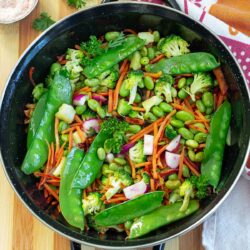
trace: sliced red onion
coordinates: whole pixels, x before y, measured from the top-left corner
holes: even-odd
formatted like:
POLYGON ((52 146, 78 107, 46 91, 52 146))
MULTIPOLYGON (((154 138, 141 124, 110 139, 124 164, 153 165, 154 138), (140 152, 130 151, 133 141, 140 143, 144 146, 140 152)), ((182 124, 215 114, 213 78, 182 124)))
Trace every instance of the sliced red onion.
POLYGON ((96 133, 98 133, 100 129, 99 121, 96 119, 93 118, 85 121, 84 120, 83 126, 83 130, 87 133, 91 128, 95 130, 96 133))
POLYGON ((93 94, 92 96, 92 100, 93 99, 99 102, 106 103, 107 102, 107 98, 106 98, 103 96, 97 94, 93 94))
POLYGON ((73 104, 76 105, 84 105, 87 99, 88 99, 88 95, 82 94, 78 94, 74 96, 73 99, 73 104))
POLYGON ((144 155, 152 155, 153 153, 153 149, 154 137, 153 135, 149 135, 145 134, 144 137, 144 155))
POLYGON ((123 144, 120 154, 124 154, 128 152, 130 148, 131 148, 136 144, 134 143, 128 143, 124 145, 123 144))
POLYGON ((124 194, 127 199, 132 199, 140 195, 144 194, 147 190, 147 186, 143 180, 141 181, 136 183, 123 189, 124 194))
POLYGON ((181 136, 179 135, 177 136, 170 142, 166 148, 166 150, 171 152, 175 150, 178 146, 180 142, 181 136))
POLYGON ((165 154, 165 159, 167 166, 168 166, 173 169, 178 167, 179 166, 180 156, 181 155, 172 153, 166 151, 165 154))

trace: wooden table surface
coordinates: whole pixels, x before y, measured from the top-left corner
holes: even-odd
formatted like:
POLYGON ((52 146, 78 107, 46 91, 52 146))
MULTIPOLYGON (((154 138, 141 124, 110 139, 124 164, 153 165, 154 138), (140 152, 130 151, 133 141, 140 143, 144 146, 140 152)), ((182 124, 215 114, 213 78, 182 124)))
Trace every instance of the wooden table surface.
MULTIPOLYGON (((0 231, 0 249, 5 250, 54 250, 70 250, 69 240, 55 233, 44 225, 33 216, 19 200, 11 188, 4 174, 1 165, 0 170, 0 212, 1 216, 0 231)), ((65 0, 40 0, 35 10, 26 18, 18 23, 7 25, 0 25, 0 93, 2 93, 7 78, 12 68, 25 48, 40 34, 31 28, 32 20, 38 16, 43 11, 48 12, 55 21, 77 10, 68 7, 65 0)), ((201 245, 201 226, 185 235, 167 242, 165 250, 198 250, 203 249, 201 245)), ((99 3, 99 0, 89 0, 87 5, 91 6, 99 3)), ((90 247, 82 247, 86 250, 94 249, 90 247)))

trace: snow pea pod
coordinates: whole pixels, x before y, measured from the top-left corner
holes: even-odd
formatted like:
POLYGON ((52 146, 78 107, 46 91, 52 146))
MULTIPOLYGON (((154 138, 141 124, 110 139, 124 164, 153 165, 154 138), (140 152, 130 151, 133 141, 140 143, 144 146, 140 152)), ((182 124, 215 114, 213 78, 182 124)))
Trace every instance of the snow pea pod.
POLYGON ((204 52, 194 52, 196 53, 191 53, 179 56, 177 56, 167 59, 163 59, 161 60, 157 63, 148 65, 145 67, 147 71, 152 72, 157 72, 161 71, 166 74, 174 74, 172 75, 178 74, 193 73, 204 72, 212 70, 220 65, 220 63, 216 61, 215 57, 211 54, 204 52))
POLYGON ((111 68, 118 63, 126 58, 131 54, 137 50, 143 47, 145 43, 145 41, 136 36, 128 36, 121 45, 114 48, 108 50, 99 56, 98 56, 91 60, 89 64, 84 68, 83 73, 89 78, 93 78, 98 76, 103 72, 111 68))
POLYGON ((162 191, 155 191, 157 192, 153 192, 147 193, 131 200, 125 202, 121 204, 116 205, 104 210, 97 215, 96 214, 95 220, 97 225, 102 226, 108 226, 115 225, 126 222, 127 221, 143 215, 152 211, 160 206, 163 198, 164 192, 162 191))
POLYGON ((130 229, 130 232, 129 239, 132 239, 140 237, 162 226, 167 225, 171 223, 181 219, 188 216, 193 213, 199 209, 199 201, 195 200, 190 200, 188 208, 184 212, 180 212, 179 210, 182 206, 182 202, 176 202, 176 203, 165 206, 163 206, 153 211, 152 212, 142 216, 135 220, 130 229))
POLYGON ((209 135, 207 136, 206 145, 204 151, 204 157, 201 166, 201 173, 214 188, 216 188, 218 184, 220 179, 223 159, 225 143, 226 143, 226 139, 230 123, 231 117, 231 104, 226 100, 218 109, 214 114, 211 122, 209 135))
MULTIPOLYGON (((27 148, 29 148, 34 138, 36 131, 39 127, 41 121, 45 110, 46 101, 47 101, 48 92, 45 92, 41 97, 37 103, 33 113, 32 114, 29 124, 27 139, 27 148)), ((50 131, 51 135, 50 137, 52 138, 53 134, 53 129, 50 131)))
POLYGON ((48 91, 48 95, 44 113, 40 123, 39 127, 36 132, 33 140, 27 152, 21 167, 22 171, 26 174, 30 174, 42 168, 46 161, 48 156, 48 148, 47 143, 54 141, 54 132, 51 138, 51 130, 53 131, 55 115, 59 108, 63 103, 71 104, 72 100, 72 90, 69 79, 67 77, 64 71, 61 71, 56 73, 51 83, 51 87, 48 91))
POLYGON ((74 226, 83 230, 84 228, 84 213, 82 205, 82 196, 83 190, 81 189, 71 188, 71 184, 75 174, 79 167, 84 155, 83 151, 77 148, 73 148, 67 156, 66 163, 61 176, 60 186, 59 193, 59 202, 61 211, 64 217, 70 225, 74 226))

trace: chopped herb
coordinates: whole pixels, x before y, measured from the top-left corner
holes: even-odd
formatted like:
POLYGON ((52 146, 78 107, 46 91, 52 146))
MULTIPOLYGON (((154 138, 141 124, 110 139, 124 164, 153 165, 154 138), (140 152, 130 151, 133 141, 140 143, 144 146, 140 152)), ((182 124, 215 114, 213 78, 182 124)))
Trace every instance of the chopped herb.
POLYGON ((51 19, 51 18, 46 12, 42 12, 39 17, 34 20, 33 19, 32 25, 33 29, 37 30, 38 31, 43 31, 45 30, 53 24, 55 23, 55 21, 51 19))
POLYGON ((84 0, 67 0, 67 4, 70 6, 74 7, 78 9, 84 7, 86 5, 86 1, 84 0))

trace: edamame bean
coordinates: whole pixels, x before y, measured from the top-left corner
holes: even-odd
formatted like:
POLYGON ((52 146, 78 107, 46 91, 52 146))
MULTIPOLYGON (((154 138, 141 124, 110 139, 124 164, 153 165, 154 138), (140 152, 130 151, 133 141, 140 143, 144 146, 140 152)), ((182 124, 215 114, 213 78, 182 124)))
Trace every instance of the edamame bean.
POLYGON ((188 152, 188 156, 191 161, 195 161, 195 154, 193 150, 189 149, 188 152))
POLYGON ((206 111, 206 108, 202 101, 203 100, 197 100, 196 103, 196 105, 199 111, 203 113, 206 111))
POLYGON ((58 128, 58 132, 60 133, 61 132, 69 127, 69 124, 63 121, 60 121, 58 128))
POLYGON ((96 108, 98 109, 96 110, 97 114, 101 117, 99 118, 103 118, 101 119, 105 118, 106 114, 105 110, 100 106, 96 108))
POLYGON ((185 145, 186 140, 182 138, 181 137, 180 142, 181 145, 185 145))
POLYGON ((208 116, 209 115, 213 112, 213 107, 207 107, 205 112, 208 116))
POLYGON ((181 99, 185 99, 188 95, 183 89, 180 89, 178 92, 178 97, 181 99))
POLYGON ((109 42, 110 41, 112 41, 119 37, 120 33, 116 31, 109 31, 111 32, 107 32, 105 35, 105 39, 109 42))
POLYGON ((169 113, 173 110, 173 107, 169 104, 165 102, 161 102, 159 106, 164 112, 169 113))
POLYGON ((140 51, 142 57, 143 55, 143 57, 147 56, 147 54, 148 52, 146 47, 144 46, 140 51))
POLYGON ((174 127, 179 128, 183 128, 184 127, 184 123, 182 121, 175 119, 171 119, 170 124, 174 127))
POLYGON ((142 99, 140 95, 137 93, 136 92, 136 96, 134 102, 136 103, 140 103, 142 99))
POLYGON ((183 88, 186 84, 186 78, 183 78, 179 79, 178 83, 178 87, 179 89, 183 88))
POLYGON ((97 87, 100 83, 99 79, 95 78, 91 78, 93 79, 85 79, 84 83, 86 86, 93 87, 97 87))
POLYGON ((134 134, 138 133, 141 129, 141 126, 140 125, 136 125, 130 124, 128 127, 127 131, 134 134))
POLYGON ((116 171, 122 169, 122 167, 117 164, 113 162, 109 164, 109 169, 113 171, 116 171))
POLYGON ((86 105, 80 105, 76 107, 75 110, 78 115, 84 114, 83 113, 86 109, 87 108, 86 105))
POLYGON ((168 176, 168 180, 178 180, 178 176, 175 172, 174 174, 172 174, 168 176))
POLYGON ((155 106, 151 109, 153 113, 153 114, 158 117, 160 117, 164 116, 164 112, 160 107, 156 106, 155 106))
POLYGON ((97 108, 101 106, 100 105, 99 102, 93 99, 88 99, 87 103, 89 108, 94 111, 97 111, 97 108))
POLYGON ((207 107, 213 107, 214 105, 214 98, 212 93, 210 92, 205 92, 204 94, 203 92, 202 98, 203 104, 207 107))
POLYGON ((165 182, 165 185, 167 188, 172 190, 177 188, 180 187, 181 183, 180 180, 169 180, 165 182))
POLYGON ((197 142, 194 140, 187 140, 186 143, 187 146, 193 148, 198 148, 199 145, 198 142, 197 142))
POLYGON ((129 96, 130 91, 126 88, 126 81, 122 81, 124 82, 122 84, 119 92, 120 96, 125 97, 129 96))
POLYGON ((141 57, 141 53, 140 55, 139 51, 135 51, 132 56, 130 66, 131 69, 136 70, 141 69, 141 62, 140 64, 141 57))
MULTIPOLYGON (((201 128, 205 129, 205 125, 202 123, 194 123, 193 126, 200 128, 201 128)), ((190 129, 190 130, 193 134, 197 134, 199 131, 195 129, 190 129)))
POLYGON ((180 120, 185 122, 187 121, 191 121, 195 119, 194 115, 192 113, 185 111, 178 111, 176 114, 176 118, 180 120))
POLYGON ((106 154, 104 148, 100 147, 100 149, 99 147, 97 151, 97 155, 99 159, 99 160, 103 161, 106 157, 106 154))
POLYGON ((145 65, 149 64, 149 58, 147 57, 142 57, 140 61, 141 65, 145 65))
POLYGON ((189 178, 190 176, 190 172, 188 167, 184 164, 183 165, 182 174, 185 178, 189 178))
POLYGON ((154 31, 153 34, 154 38, 154 42, 158 42, 160 39, 160 35, 159 31, 154 31))
POLYGON ((153 90, 154 86, 154 82, 152 78, 148 76, 147 75, 144 79, 144 83, 145 87, 149 90, 153 90))
POLYGON ((184 139, 189 140, 193 139, 194 136, 193 133, 186 128, 182 127, 184 128, 180 128, 179 127, 178 132, 184 139))
POLYGON ((61 136, 61 140, 65 142, 68 142, 69 140, 69 135, 67 134, 62 134, 61 136))
POLYGON ((117 157, 116 158, 115 157, 113 161, 119 165, 126 165, 126 163, 127 163, 125 159, 117 157))
POLYGON ((206 142, 207 136, 208 135, 202 132, 197 133, 194 137, 194 140, 198 142, 198 143, 202 143, 206 142))
POLYGON ((173 87, 171 87, 171 95, 173 98, 177 97, 177 90, 173 87))
POLYGON ((187 78, 186 83, 187 86, 191 85, 194 79, 191 77, 189 78, 187 78))
POLYGON ((129 103, 123 99, 119 99, 121 100, 119 101, 117 110, 118 114, 122 115, 123 116, 127 115, 132 109, 131 105, 127 104, 129 103))
POLYGON ((129 165, 125 165, 124 167, 124 171, 125 171, 130 174, 132 173, 131 168, 129 165))
POLYGON ((139 116, 139 112, 137 111, 131 110, 128 115, 129 115, 129 117, 133 118, 137 118, 139 116))
POLYGON ((204 154, 203 152, 199 152, 195 154, 195 158, 194 161, 197 162, 201 162, 203 160, 204 154))
POLYGON ((140 88, 144 88, 144 81, 142 79, 140 82, 139 80, 138 87, 140 88))
POLYGON ((151 61, 155 56, 155 53, 154 48, 150 47, 148 49, 148 57, 151 61))
POLYGON ((157 120, 157 118, 153 113, 149 112, 144 115, 144 119, 149 121, 153 122, 157 120))

